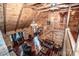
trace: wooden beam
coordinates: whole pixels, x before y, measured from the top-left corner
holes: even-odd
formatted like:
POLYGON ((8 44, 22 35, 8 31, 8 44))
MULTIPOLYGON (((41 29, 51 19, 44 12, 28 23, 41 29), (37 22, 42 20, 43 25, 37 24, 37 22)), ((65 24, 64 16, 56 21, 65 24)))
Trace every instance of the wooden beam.
POLYGON ((44 4, 44 5, 38 8, 35 9, 40 10, 46 8, 51 7, 51 4, 44 4))
POLYGON ((4 32, 6 35, 6 5, 7 4, 3 3, 3 11, 4 23, 4 32))
POLYGON ((28 4, 24 3, 29 6, 36 5, 38 3, 26 3, 28 4))
POLYGON ((66 45, 67 37, 69 29, 68 27, 70 16, 71 5, 70 7, 69 5, 68 12, 67 21, 67 25, 65 26, 65 30, 64 39, 63 50, 63 56, 66 56, 66 45))
POLYGON ((70 16, 71 6, 69 6, 68 14, 67 19, 67 28, 69 24, 70 16))
MULTIPOLYGON (((68 7, 60 7, 56 6, 54 7, 50 7, 47 9, 45 9, 41 10, 41 9, 37 11, 43 12, 51 10, 55 10, 59 11, 68 12, 68 7)), ((72 10, 73 9, 79 8, 78 6, 79 4, 72 4, 70 5, 72 10)))
POLYGON ((15 31, 16 31, 19 24, 20 18, 24 7, 24 3, 23 5, 18 16, 16 24, 15 31))
POLYGON ((26 4, 25 3, 24 8, 31 8, 35 10, 39 10, 46 9, 51 7, 51 4, 47 4, 38 3, 31 5, 26 4), (42 5, 38 7, 35 5, 39 5, 42 4, 42 5))
POLYGON ((43 3, 36 3, 31 6, 34 6, 39 5, 43 3))
POLYGON ((51 9, 47 9, 43 10, 39 10, 38 12, 42 12, 49 11, 51 9))

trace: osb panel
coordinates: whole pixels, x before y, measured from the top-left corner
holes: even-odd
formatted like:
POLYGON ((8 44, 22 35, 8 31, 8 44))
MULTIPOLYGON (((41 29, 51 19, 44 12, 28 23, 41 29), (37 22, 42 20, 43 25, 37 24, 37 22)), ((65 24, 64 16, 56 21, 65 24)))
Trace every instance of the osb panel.
POLYGON ((7 4, 6 9, 6 25, 7 31, 12 30, 14 30, 16 25, 18 16, 20 12, 22 5, 23 4, 7 4))
POLYGON ((64 37, 64 31, 60 30, 62 31, 54 32, 53 35, 54 33, 53 41, 57 44, 62 45, 62 44, 64 37))
MULTIPOLYGON (((52 32, 50 32, 46 34, 44 34, 41 36, 39 37, 42 39, 46 40, 47 39, 55 42, 55 44, 62 46, 63 41, 64 37, 64 31, 60 30, 62 31, 52 32)), ((45 31, 45 33, 46 33, 46 32, 45 31)))
MULTIPOLYGON (((42 39, 48 39, 51 40, 55 42, 55 44, 62 45, 62 42, 64 37, 64 29, 65 29, 65 23, 62 22, 60 22, 61 19, 63 21, 63 19, 60 16, 59 12, 56 12, 54 13, 52 12, 50 13, 48 12, 48 13, 41 13, 41 15, 39 15, 40 18, 38 18, 39 20, 38 22, 39 24, 43 24, 43 27, 45 27, 46 26, 46 29, 44 29, 43 33, 44 32, 43 35, 41 36, 42 39), (50 25, 47 25, 47 20, 50 20, 51 21, 51 24, 50 25), (53 31, 53 32, 50 32, 50 31, 53 31), (48 19, 48 17, 50 18, 48 19), (45 33, 47 33, 46 35, 45 33), (49 14, 48 13, 49 13, 49 14), (44 15, 44 16, 43 15, 44 15)), ((64 18, 64 16, 63 17, 64 18)))
POLYGON ((43 26, 47 24, 47 21, 50 13, 48 12, 43 12, 39 14, 36 18, 37 25, 38 24, 41 26, 43 26))
POLYGON ((33 20, 34 10, 30 8, 24 8, 22 12, 21 17, 20 19, 18 28, 22 28, 26 25, 29 25, 27 23, 29 22, 27 21, 33 20))

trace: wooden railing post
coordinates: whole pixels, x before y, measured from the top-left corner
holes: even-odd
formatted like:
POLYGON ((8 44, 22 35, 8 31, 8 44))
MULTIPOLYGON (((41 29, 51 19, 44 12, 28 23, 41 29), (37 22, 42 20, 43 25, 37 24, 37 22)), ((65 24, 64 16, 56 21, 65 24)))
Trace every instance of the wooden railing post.
POLYGON ((63 49, 63 56, 66 56, 66 42, 67 30, 69 22, 70 16, 71 6, 69 6, 68 11, 67 22, 65 30, 64 42, 63 49))

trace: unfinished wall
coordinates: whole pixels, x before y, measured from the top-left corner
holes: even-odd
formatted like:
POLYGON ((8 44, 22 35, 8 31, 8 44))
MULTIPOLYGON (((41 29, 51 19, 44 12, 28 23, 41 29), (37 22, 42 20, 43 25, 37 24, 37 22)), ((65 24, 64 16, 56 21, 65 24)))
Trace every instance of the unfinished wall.
POLYGON ((47 39, 51 40, 55 42, 55 44, 62 46, 62 44, 64 37, 64 33, 66 22, 67 18, 66 20, 67 14, 63 16, 59 13, 61 12, 47 12, 49 13, 45 12, 47 13, 41 13, 40 17, 39 19, 38 17, 39 21, 38 20, 39 24, 42 24, 43 30, 43 35, 41 35, 42 40, 43 39, 47 39), (50 24, 48 26, 47 21, 50 21, 50 24), (45 17, 43 17, 44 14, 45 17), (43 15, 42 16, 42 14, 43 14, 43 15), (47 14, 47 15, 46 16, 46 14, 47 14), (61 16, 62 16, 62 17, 61 18, 61 16))

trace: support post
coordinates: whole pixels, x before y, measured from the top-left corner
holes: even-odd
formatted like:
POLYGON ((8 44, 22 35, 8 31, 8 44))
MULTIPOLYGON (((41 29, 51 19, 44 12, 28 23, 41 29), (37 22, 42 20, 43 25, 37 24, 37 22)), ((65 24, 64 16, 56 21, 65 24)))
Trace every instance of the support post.
POLYGON ((67 22, 67 24, 65 30, 65 35, 64 40, 63 51, 63 56, 66 56, 66 42, 67 30, 69 22, 70 16, 71 6, 69 6, 68 11, 67 22))

